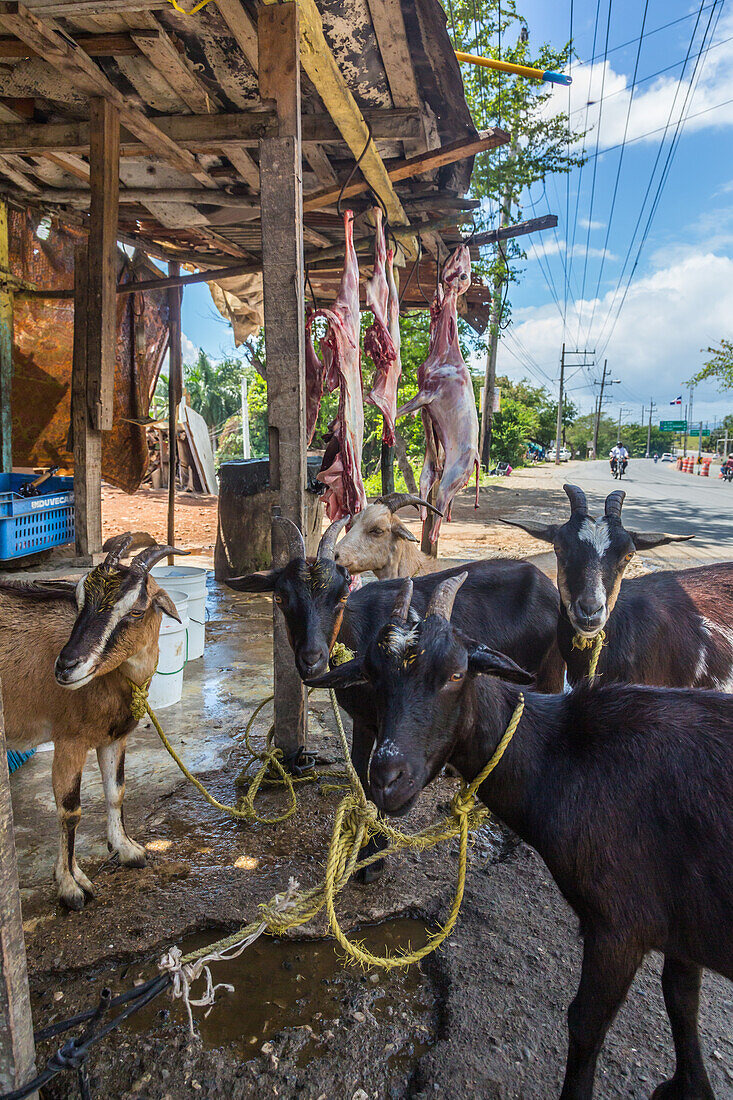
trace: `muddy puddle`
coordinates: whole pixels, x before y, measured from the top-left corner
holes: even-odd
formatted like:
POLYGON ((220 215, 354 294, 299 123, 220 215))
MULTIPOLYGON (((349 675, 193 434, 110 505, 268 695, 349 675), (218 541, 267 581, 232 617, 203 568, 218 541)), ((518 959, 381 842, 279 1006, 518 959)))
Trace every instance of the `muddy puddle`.
MULTIPOLYGON (((392 1020, 397 1025, 409 1015, 412 1023, 410 1040, 386 1044, 385 1060, 404 1074, 432 1043, 435 999, 429 981, 417 965, 402 971, 372 971, 366 975, 352 965, 346 965, 335 941, 328 939, 309 941, 275 940, 263 935, 236 960, 213 964, 213 981, 233 984, 234 991, 219 990, 213 1009, 193 1008, 194 1020, 205 1050, 226 1047, 242 1062, 257 1055, 275 1035, 287 1028, 305 1029, 310 1040, 301 1045, 294 1064, 303 1069, 315 1053, 314 1049, 335 1027, 353 1021, 388 1028, 392 1020)), ((420 920, 400 919, 358 929, 352 936, 376 954, 420 947, 426 942, 426 927, 420 920)), ((131 1018, 126 1027, 134 1034, 144 1034, 171 1023, 186 1024, 186 1014, 180 1002, 172 1003, 164 996, 131 1018)), ((118 988, 130 987, 131 981, 149 978, 153 972, 149 967, 126 967, 117 974, 118 988)), ((216 941, 221 934, 209 932, 189 936, 180 943, 184 955, 216 941)))

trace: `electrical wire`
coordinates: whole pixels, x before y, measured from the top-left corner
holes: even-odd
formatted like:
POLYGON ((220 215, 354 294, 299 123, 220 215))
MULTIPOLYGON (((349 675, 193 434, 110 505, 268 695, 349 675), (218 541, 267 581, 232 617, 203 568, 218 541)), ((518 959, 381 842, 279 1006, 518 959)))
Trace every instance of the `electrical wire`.
MULTIPOLYGON (((659 26, 647 32, 646 35, 647 39, 662 31, 694 17, 696 13, 693 11, 659 26)), ((633 38, 608 49, 606 56, 609 55, 636 43, 639 39, 633 38)), ((577 67, 591 65, 600 58, 601 54, 595 55, 595 45, 593 49, 594 56, 592 56, 586 61, 578 62, 577 67)), ((698 14, 715 6, 717 0, 713 0, 713 4, 703 5, 698 14)))

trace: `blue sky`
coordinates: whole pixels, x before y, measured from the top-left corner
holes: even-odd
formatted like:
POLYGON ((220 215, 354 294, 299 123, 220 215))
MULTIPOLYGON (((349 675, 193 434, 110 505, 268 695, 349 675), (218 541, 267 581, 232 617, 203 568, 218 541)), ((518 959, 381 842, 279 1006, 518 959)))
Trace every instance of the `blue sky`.
MULTIPOLYGON (((593 184, 595 156, 579 171, 534 187, 524 203, 525 217, 551 212, 559 216, 558 230, 534 238, 520 285, 512 288, 513 322, 501 343, 498 370, 515 378, 528 377, 555 386, 561 345, 594 349, 601 361, 569 379, 570 396, 585 410, 590 408, 604 357, 621 384, 613 386, 608 412, 617 415, 620 402, 636 420, 653 397, 663 417, 674 412, 668 403, 684 390, 683 384, 703 363, 700 349, 733 332, 733 15, 720 0, 705 0, 693 39, 700 2, 649 0, 635 88, 631 90, 645 3, 637 0, 573 0, 575 49, 572 88, 556 90, 549 110, 571 110, 576 129, 590 128, 584 143, 589 154, 599 153, 593 184), (687 116, 623 305, 619 306, 677 124, 687 116), (610 230, 611 206, 625 129, 626 139, 610 230), (631 238, 641 211, 642 217, 634 246, 631 238), (651 178, 651 192, 642 213, 642 201, 651 178), (592 62, 597 9, 596 60, 592 62), (655 176, 650 176, 662 143, 655 176), (604 61, 607 23, 609 52, 604 61), (674 19, 680 22, 651 34, 674 19), (693 42, 686 69, 682 63, 693 42), (629 254, 625 277, 621 267, 629 254), (704 52, 694 67, 703 41, 704 52)), ((185 359, 200 345, 216 357, 235 351, 230 328, 217 314, 206 286, 193 286, 184 294, 185 359)), ((519 0, 533 42, 561 43, 569 37, 570 0, 519 0)), ((733 413, 733 396, 720 395, 713 384, 704 384, 695 393, 695 420, 733 413)))

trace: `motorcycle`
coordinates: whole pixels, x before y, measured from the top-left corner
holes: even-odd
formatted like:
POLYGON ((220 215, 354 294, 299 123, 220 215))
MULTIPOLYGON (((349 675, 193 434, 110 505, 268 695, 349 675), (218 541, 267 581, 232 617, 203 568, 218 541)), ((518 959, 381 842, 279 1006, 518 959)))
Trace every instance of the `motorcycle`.
POLYGON ((620 463, 614 456, 610 461, 612 476, 616 479, 621 479, 626 471, 628 460, 624 458, 620 463))
POLYGON ((723 480, 730 483, 733 483, 733 466, 725 465, 721 468, 721 472, 723 480))

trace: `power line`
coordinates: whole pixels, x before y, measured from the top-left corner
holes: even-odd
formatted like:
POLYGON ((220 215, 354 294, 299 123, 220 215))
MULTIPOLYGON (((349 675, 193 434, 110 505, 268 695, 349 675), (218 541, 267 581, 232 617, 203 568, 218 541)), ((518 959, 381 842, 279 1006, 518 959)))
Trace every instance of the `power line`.
MULTIPOLYGON (((694 16, 694 11, 668 22, 647 32, 646 37, 648 38, 662 31, 680 23, 686 21, 694 16)), ((633 38, 608 49, 606 56, 622 49, 637 42, 638 38, 633 38)), ((592 64, 599 59, 601 54, 593 56, 587 61, 578 62, 578 68, 584 66, 592 64)), ((708 10, 716 4, 717 0, 713 0, 712 4, 702 6, 698 13, 698 17, 703 11, 708 10)), ((595 55, 595 43, 592 49, 595 55)))

